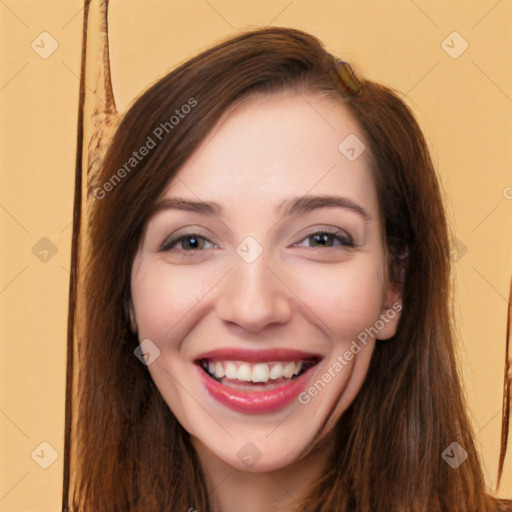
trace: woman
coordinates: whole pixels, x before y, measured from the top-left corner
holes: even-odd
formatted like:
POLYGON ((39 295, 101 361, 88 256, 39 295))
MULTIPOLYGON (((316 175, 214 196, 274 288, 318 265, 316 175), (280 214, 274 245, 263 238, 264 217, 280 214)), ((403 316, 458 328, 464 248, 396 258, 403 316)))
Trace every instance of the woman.
POLYGON ((408 108, 389 88, 356 77, 349 65, 328 54, 317 39, 296 29, 266 28, 239 35, 185 62, 142 94, 124 116, 102 167, 91 224, 91 258, 87 275, 86 337, 81 353, 77 431, 78 448, 72 510, 173 511, 325 511, 508 511, 512 502, 491 497, 486 488, 455 364, 450 307, 450 260, 449 235, 439 186, 422 133, 408 108))

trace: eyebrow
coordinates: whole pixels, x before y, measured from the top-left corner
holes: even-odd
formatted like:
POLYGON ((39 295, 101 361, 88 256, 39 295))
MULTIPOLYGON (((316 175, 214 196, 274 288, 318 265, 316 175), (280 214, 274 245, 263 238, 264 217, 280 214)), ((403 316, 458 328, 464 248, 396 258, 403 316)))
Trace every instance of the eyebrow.
MULTIPOLYGON (((275 211, 278 216, 282 219, 289 216, 306 213, 324 207, 335 207, 342 208, 357 214, 363 218, 366 222, 372 220, 372 216, 361 206, 350 199, 342 196, 332 195, 305 195, 298 197, 290 198, 283 201, 278 205, 275 211)), ((189 211, 204 215, 209 215, 222 217, 224 210, 219 203, 207 201, 199 201, 176 197, 165 199, 157 203, 152 211, 152 216, 161 211, 166 210, 175 209, 189 211)))

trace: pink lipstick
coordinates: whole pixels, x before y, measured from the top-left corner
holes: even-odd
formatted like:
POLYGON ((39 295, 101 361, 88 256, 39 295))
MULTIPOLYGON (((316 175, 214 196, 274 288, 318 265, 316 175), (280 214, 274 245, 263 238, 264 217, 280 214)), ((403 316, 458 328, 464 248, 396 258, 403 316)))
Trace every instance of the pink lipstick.
POLYGON ((323 358, 318 354, 303 351, 284 349, 250 350, 232 349, 221 349, 202 354, 195 359, 199 376, 208 394, 220 403, 239 412, 257 414, 273 412, 290 404, 306 386, 313 373, 312 369, 323 358))

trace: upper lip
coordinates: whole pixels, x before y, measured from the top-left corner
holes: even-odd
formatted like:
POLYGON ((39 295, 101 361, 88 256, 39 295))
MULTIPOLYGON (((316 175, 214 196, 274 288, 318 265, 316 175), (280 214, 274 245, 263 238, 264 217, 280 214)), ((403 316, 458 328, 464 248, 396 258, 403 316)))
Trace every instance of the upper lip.
POLYGON ((320 354, 316 353, 292 349, 279 348, 265 349, 250 349, 228 348, 220 348, 201 354, 195 358, 196 363, 203 360, 221 360, 244 361, 252 363, 279 361, 302 361, 313 360, 317 362, 323 357, 320 354))

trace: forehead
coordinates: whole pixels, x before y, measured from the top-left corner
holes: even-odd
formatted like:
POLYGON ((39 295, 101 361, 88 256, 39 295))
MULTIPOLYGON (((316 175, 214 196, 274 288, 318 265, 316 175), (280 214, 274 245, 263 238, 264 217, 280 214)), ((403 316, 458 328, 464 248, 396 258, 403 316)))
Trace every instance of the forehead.
POLYGON ((328 194, 339 193, 365 205, 366 210, 377 216, 377 200, 370 167, 368 149, 364 150, 355 160, 347 158, 345 140, 359 142, 358 151, 366 145, 364 136, 357 122, 344 105, 317 94, 301 94, 288 90, 278 93, 251 96, 225 113, 202 143, 173 178, 162 197, 184 196, 197 200, 214 200, 238 208, 261 210, 267 206, 272 209, 286 197, 309 194, 328 194))

